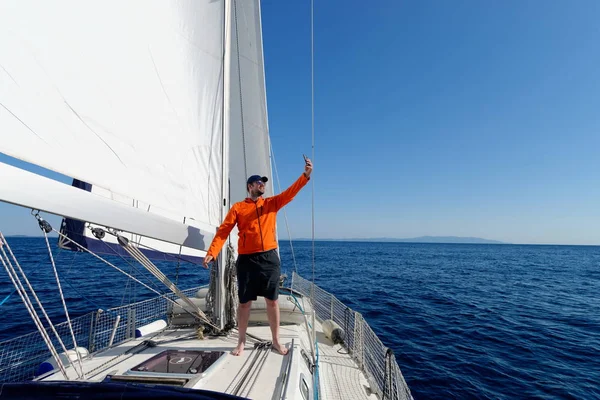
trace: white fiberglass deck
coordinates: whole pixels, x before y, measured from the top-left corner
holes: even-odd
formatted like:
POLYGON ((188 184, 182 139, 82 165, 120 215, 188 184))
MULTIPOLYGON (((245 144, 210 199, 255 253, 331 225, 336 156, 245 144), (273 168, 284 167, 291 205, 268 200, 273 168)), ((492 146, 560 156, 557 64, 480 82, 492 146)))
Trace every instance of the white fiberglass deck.
MULTIPOLYGON (((165 295, 109 310, 100 310, 72 320, 78 344, 82 348, 84 377, 80 379, 75 369, 78 363, 66 367, 68 380, 92 382, 129 382, 159 385, 168 384, 189 389, 207 390, 256 399, 313 399, 313 377, 318 375, 319 399, 378 399, 403 400, 412 398, 392 351, 381 342, 359 313, 353 311, 327 292, 294 274, 293 289, 283 289, 279 299, 281 315, 280 339, 290 350, 288 355, 282 356, 265 345, 272 337, 266 321, 266 305, 259 301, 253 302, 246 351, 239 358, 229 353, 238 343, 235 329, 227 336, 198 337, 193 319, 183 309, 188 308, 177 300, 174 306, 165 295), (326 321, 329 331, 333 320, 342 332, 346 344, 334 344, 324 334, 320 320, 326 321), (307 328, 312 331, 313 313, 316 338, 318 345, 318 370, 314 371, 313 348, 307 328), (134 338, 137 330, 150 333, 140 338, 134 338), (314 289, 314 301, 307 296, 314 289), (262 343, 261 348, 255 348, 254 343, 262 343), (156 320, 163 320, 161 327, 156 320), (165 320, 171 324, 165 328, 165 320)), ((1 382, 21 382, 33 379, 40 381, 65 381, 62 372, 48 365, 50 354, 44 350, 39 333, 35 332, 0 343, 0 372, 1 382)), ((206 289, 191 288, 185 292, 201 309, 205 308, 206 289)), ((68 336, 68 325, 64 323, 55 326, 64 338, 68 336)))
MULTIPOLYGON (((158 335, 138 338, 98 353, 91 358, 84 359, 84 370, 87 381, 102 381, 108 376, 151 376, 151 374, 132 371, 139 364, 166 350, 218 350, 226 352, 205 374, 199 374, 188 381, 183 387, 208 390, 236 395, 253 399, 271 399, 276 398, 303 399, 302 390, 308 388, 310 393, 308 398, 312 399, 312 376, 303 353, 310 359, 310 344, 304 325, 283 325, 280 332, 281 341, 291 350, 286 357, 272 350, 261 352, 253 348, 254 340, 249 340, 242 356, 234 356, 229 353, 237 343, 237 334, 224 337, 209 337, 199 340, 193 329, 166 330, 158 335), (128 354, 124 352, 149 339, 157 343, 156 347, 147 348, 136 354, 128 354), (256 357, 257 361, 253 368, 248 367, 256 357)), ((376 395, 369 395, 368 383, 352 359, 343 351, 339 345, 335 345, 320 332, 320 325, 316 324, 320 356, 320 399, 376 399, 376 395)), ((270 340, 270 331, 268 326, 250 326, 248 333, 261 339, 270 340)), ((43 379, 44 381, 53 380, 65 380, 61 373, 55 373, 43 379)), ((67 370, 70 379, 76 379, 76 374, 71 365, 67 370)))

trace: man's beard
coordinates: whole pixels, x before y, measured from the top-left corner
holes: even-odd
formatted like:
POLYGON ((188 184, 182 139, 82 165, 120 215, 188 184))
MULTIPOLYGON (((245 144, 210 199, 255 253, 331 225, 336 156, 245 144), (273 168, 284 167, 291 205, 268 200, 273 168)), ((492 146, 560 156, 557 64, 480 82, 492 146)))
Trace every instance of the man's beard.
POLYGON ((255 197, 259 197, 263 195, 264 194, 264 190, 259 188, 255 188, 251 193, 252 196, 255 197))

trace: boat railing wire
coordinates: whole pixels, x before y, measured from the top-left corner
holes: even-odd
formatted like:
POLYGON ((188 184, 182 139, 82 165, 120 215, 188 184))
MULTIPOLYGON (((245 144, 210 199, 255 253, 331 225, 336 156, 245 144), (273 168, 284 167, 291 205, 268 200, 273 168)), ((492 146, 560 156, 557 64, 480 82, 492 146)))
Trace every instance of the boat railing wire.
MULTIPOLYGON (((368 380, 372 390, 382 399, 398 400, 413 399, 392 351, 381 342, 361 314, 346 306, 333 295, 314 284, 314 301, 312 305, 318 319, 322 321, 330 319, 337 323, 346 333, 345 346, 354 361, 363 372, 368 380)), ((71 320, 78 347, 84 347, 92 354, 134 338, 136 329, 157 320, 163 319, 168 322, 169 299, 176 300, 175 294, 166 294, 157 297, 123 306, 89 313, 71 320)), ((51 356, 38 331, 0 342, 0 382, 20 382, 34 379, 40 373, 39 366, 51 356)), ((292 288, 309 300, 313 283, 293 273, 292 288)), ((68 350, 74 347, 69 331, 67 322, 54 325, 68 350)), ((182 291, 189 297, 193 297, 199 287, 182 291)), ((53 344, 59 349, 59 343, 54 339, 53 344)))
MULTIPOLYGON (((332 320, 340 326, 345 332, 345 346, 352 358, 365 375, 373 391, 382 399, 396 400, 413 399, 411 394, 392 351, 382 343, 360 313, 354 311, 345 305, 334 296, 316 285, 314 285, 314 303, 311 307, 315 310, 317 318, 321 321, 332 320)), ((292 278, 292 289, 305 296, 305 301, 309 301, 313 288, 313 283, 303 278, 294 272, 292 278)))
MULTIPOLYGON (((136 329, 147 324, 162 319, 167 322, 169 305, 178 297, 174 294, 169 293, 146 300, 106 310, 101 309, 70 320, 78 347, 84 347, 91 354, 134 338, 136 329)), ((0 342, 0 383, 30 381, 39 375, 41 364, 52 357, 39 332, 35 331, 18 337, 0 342)), ((66 322, 54 325, 67 349, 73 349, 74 345, 66 322)), ((181 291, 189 297, 193 297, 200 287, 181 291)), ((48 328, 53 341, 54 346, 60 350, 59 343, 48 328)))

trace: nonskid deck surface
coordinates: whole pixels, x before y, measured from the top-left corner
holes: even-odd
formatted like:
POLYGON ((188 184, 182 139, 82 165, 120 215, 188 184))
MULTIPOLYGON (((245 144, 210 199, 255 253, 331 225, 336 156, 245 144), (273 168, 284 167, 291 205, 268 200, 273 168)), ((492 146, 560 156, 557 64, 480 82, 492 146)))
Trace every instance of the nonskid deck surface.
MULTIPOLYGON (((280 340, 290 351, 285 357, 274 350, 263 346, 255 347, 256 340, 248 339, 242 356, 233 356, 230 352, 237 344, 238 337, 236 331, 228 336, 214 336, 198 339, 194 329, 176 329, 166 330, 157 335, 138 338, 98 353, 82 362, 87 381, 100 382, 105 380, 174 385, 231 394, 254 399, 272 399, 274 395, 285 392, 288 399, 303 399, 302 391, 306 389, 312 390, 312 377, 309 367, 311 359, 311 343, 303 325, 282 325, 280 329, 280 340), (181 368, 177 369, 178 364, 185 362, 186 351, 203 351, 224 352, 219 358, 202 373, 190 374, 181 374, 181 368), (145 371, 143 366, 152 366, 158 355, 169 350, 180 353, 170 353, 169 365, 173 366, 169 373, 145 371), (150 339, 156 345, 152 347, 147 345, 150 339), (173 354, 183 354, 179 358, 173 354)), ((320 363, 320 399, 376 399, 369 391, 367 381, 352 359, 339 345, 335 345, 322 333, 320 324, 316 324, 320 363)), ((272 338, 269 326, 250 326, 247 333, 268 342, 272 338)), ((65 380, 60 372, 44 377, 42 381, 65 380)), ((72 365, 66 369, 70 379, 75 380, 77 376, 72 365)))

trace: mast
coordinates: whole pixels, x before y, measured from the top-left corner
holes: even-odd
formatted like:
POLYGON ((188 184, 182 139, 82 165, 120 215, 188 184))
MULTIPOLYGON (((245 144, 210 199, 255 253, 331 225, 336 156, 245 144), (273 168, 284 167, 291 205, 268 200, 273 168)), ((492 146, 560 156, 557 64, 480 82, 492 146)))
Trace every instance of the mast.
MULTIPOLYGON (((230 207, 229 184, 229 150, 230 128, 230 97, 231 57, 231 0, 224 0, 224 29, 223 74, 223 102, 222 157, 222 190, 221 197, 223 200, 221 206, 221 221, 223 221, 230 207)), ((225 287, 226 267, 228 246, 226 244, 219 254, 217 261, 216 286, 214 308, 215 321, 217 326, 222 329, 227 321, 225 313, 226 299, 227 294, 225 287)))

